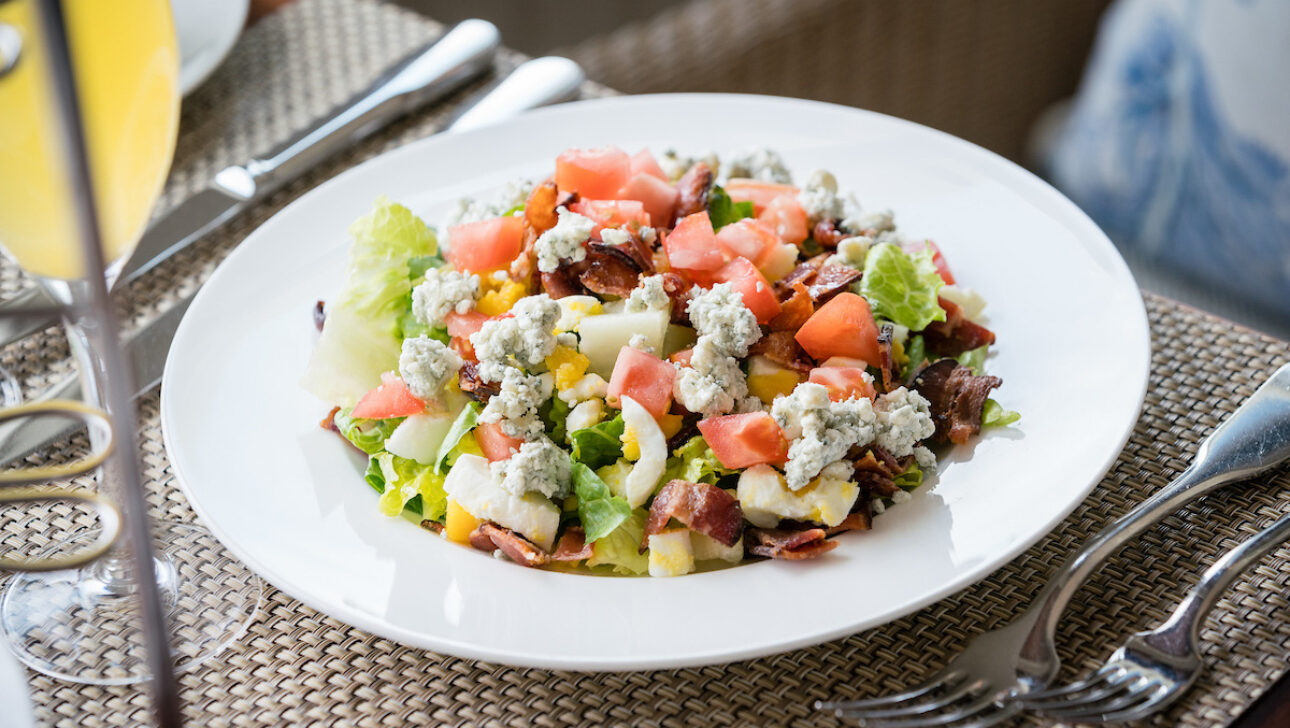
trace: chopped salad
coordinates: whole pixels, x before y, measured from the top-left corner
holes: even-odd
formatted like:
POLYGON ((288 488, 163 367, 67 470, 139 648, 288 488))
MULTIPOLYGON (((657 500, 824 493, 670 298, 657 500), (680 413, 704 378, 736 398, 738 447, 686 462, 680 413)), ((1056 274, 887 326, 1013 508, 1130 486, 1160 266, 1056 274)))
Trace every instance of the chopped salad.
POLYGON ((369 458, 364 479, 378 495, 375 506, 390 517, 405 516, 448 539, 528 566, 665 577, 760 558, 808 560, 832 550, 841 531, 866 531, 885 509, 908 500, 938 462, 931 446, 966 443, 984 427, 1006 426, 1020 417, 988 397, 1003 382, 982 370, 996 335, 983 325, 983 299, 956 279, 935 242, 898 233, 891 211, 865 209, 825 171, 814 172, 799 187, 777 153, 762 148, 722 160, 605 148, 566 150, 546 180, 516 182, 492 199, 463 200, 439 234, 404 206, 383 198, 349 228, 352 241, 346 280, 330 304, 314 311, 321 331, 302 383, 333 408, 323 422, 369 458))

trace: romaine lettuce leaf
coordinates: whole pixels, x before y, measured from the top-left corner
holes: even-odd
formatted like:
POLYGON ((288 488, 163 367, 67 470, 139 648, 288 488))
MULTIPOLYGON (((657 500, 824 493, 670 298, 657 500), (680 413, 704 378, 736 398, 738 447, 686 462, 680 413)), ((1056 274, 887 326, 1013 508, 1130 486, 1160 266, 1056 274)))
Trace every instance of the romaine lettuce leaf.
POLYGON ((643 536, 647 513, 644 509, 635 509, 614 531, 598 540, 594 545, 592 557, 586 562, 589 567, 604 565, 612 566, 613 572, 628 575, 639 575, 647 572, 649 563, 648 555, 639 553, 639 549, 643 536))
POLYGON ((911 462, 907 469, 894 478, 894 482, 896 486, 906 490, 911 490, 919 487, 922 483, 924 475, 923 472, 916 462, 911 462))
POLYGON ((353 239, 345 283, 329 307, 323 331, 316 344, 302 381, 304 387, 326 402, 350 407, 366 392, 379 384, 381 373, 397 369, 401 343, 401 318, 406 311, 411 284, 408 259, 434 254, 438 246, 433 231, 406 208, 383 197, 377 199, 371 212, 349 227, 353 239))
POLYGON ((915 334, 910 336, 905 346, 905 353, 907 360, 901 370, 901 380, 908 381, 912 375, 924 362, 927 358, 925 341, 922 335, 915 334))
POLYGON ((944 284, 932 260, 933 254, 929 249, 910 256, 891 243, 883 243, 873 247, 866 256, 864 269, 860 284, 861 293, 870 305, 875 318, 884 318, 908 328, 913 332, 922 330, 933 321, 945 321, 945 311, 937 304, 938 292, 944 284))
POLYGON ((369 455, 374 454, 383 450, 385 441, 403 419, 395 418, 384 420, 375 420, 351 417, 348 409, 342 409, 334 415, 333 421, 337 428, 343 436, 358 448, 369 455))
POLYGON ((543 420, 549 438, 560 445, 565 441, 567 417, 571 409, 568 403, 556 396, 552 396, 539 409, 539 417, 543 420))
POLYGON ((412 508, 424 519, 438 520, 446 511, 447 495, 443 488, 445 476, 435 472, 432 467, 421 465, 413 460, 398 457, 387 452, 383 452, 372 458, 377 464, 384 483, 384 489, 378 503, 379 510, 386 516, 397 516, 407 507, 414 507, 413 500, 419 497, 419 508, 412 508))
POLYGON ((449 430, 441 444, 434 461, 434 468, 436 472, 442 473, 446 472, 449 458, 458 448, 459 444, 468 443, 478 449, 477 444, 473 437, 466 437, 476 425, 481 408, 477 401, 470 401, 463 408, 451 425, 449 430))
POLYGON ((983 408, 982 423, 982 428, 1008 426, 1018 421, 1022 417, 1018 412, 1004 409, 999 403, 992 399, 987 399, 983 408))
POLYGON ((571 468, 571 475, 575 493, 578 501, 578 514, 588 543, 598 541, 612 532, 631 516, 632 510, 626 500, 612 495, 608 487, 591 468, 581 462, 573 461, 571 468))
POLYGON ((988 346, 981 346, 981 347, 963 352, 956 358, 959 364, 967 367, 971 370, 973 375, 980 375, 984 373, 984 367, 985 361, 988 351, 988 346))
POLYGON ((721 186, 714 186, 711 190, 708 197, 708 212, 714 231, 740 219, 754 217, 754 206, 751 201, 747 201, 735 203, 721 186))
POLYGON ((612 463, 622 456, 622 443, 620 439, 624 431, 624 424, 621 413, 613 419, 602 422, 592 427, 573 431, 569 436, 572 443, 572 459, 582 463, 593 469, 601 467, 612 463))
POLYGON ((660 482, 665 483, 673 479, 680 479, 692 482, 699 482, 714 484, 722 477, 737 472, 726 468, 722 465, 701 435, 695 435, 684 445, 676 449, 669 461, 660 482))

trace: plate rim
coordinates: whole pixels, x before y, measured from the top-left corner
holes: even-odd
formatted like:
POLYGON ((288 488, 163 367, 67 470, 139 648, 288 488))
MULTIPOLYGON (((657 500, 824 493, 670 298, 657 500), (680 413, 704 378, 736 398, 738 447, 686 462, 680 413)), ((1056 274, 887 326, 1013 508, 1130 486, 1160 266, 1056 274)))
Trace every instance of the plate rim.
MULTIPOLYGON (((1099 226, 1077 205, 1046 181, 1020 165, 974 143, 918 123, 877 112, 826 102, 757 94, 697 93, 671 93, 593 98, 530 111, 501 124, 522 124, 529 118, 568 113, 570 108, 630 106, 639 104, 738 101, 765 102, 825 108, 877 118, 928 132, 992 158, 997 167, 1025 181, 1031 192, 1041 193, 1090 232, 1079 237, 1082 243, 1095 243, 1113 270, 1108 270, 1118 286, 1126 285, 1137 293, 1130 311, 1137 346, 1132 353, 1137 363, 1130 375, 1137 379, 1136 402, 1100 465, 1101 476, 1093 478, 1073 500, 1029 536, 930 590, 927 594, 885 614, 778 642, 679 657, 640 658, 616 656, 578 657, 550 656, 498 648, 412 631, 343 604, 315 600, 309 589, 297 588, 289 576, 267 567, 233 540, 211 518, 186 481, 181 460, 171 446, 173 397, 166 397, 177 346, 169 349, 163 375, 159 411, 164 445, 178 485, 199 518, 231 552, 286 595, 344 623, 403 644, 470 659, 529 668, 608 672, 680 668, 720 664, 782 653, 828 642, 896 621, 983 580, 1046 537, 1088 498, 1114 465, 1140 419, 1149 380, 1151 357, 1151 334, 1145 305, 1135 279, 1122 256, 1099 226)), ((490 133, 490 126, 462 132, 435 133, 390 149, 328 178, 276 212, 247 235, 248 240, 285 213, 393 155, 408 154, 421 147, 441 143, 440 136, 465 137, 490 133)), ((239 243, 219 264, 195 295, 188 312, 200 308, 209 290, 206 285, 227 270, 224 265, 252 248, 239 243)), ((186 312, 173 337, 177 343, 189 326, 190 316, 186 312)))

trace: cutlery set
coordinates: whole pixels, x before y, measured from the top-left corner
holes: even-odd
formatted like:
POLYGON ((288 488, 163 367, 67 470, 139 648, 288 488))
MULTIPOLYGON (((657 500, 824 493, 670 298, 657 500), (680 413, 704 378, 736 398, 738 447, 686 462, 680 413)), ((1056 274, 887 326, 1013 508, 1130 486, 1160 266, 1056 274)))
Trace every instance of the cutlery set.
POLYGON ((991 726, 1028 709, 1063 719, 1112 722, 1137 719, 1158 711, 1175 701, 1195 680, 1202 668, 1197 646, 1198 627, 1221 593, 1239 573, 1290 538, 1290 514, 1223 556, 1210 568, 1165 625, 1151 632, 1136 634, 1091 677, 1059 688, 1052 685, 1060 666, 1055 643, 1056 628, 1066 604, 1095 569, 1125 543, 1191 501, 1221 487, 1251 479, 1290 460, 1290 364, 1277 369, 1259 389, 1203 441, 1191 465, 1170 484, 1096 534, 1052 576, 1031 607, 1007 625, 976 637, 961 654, 922 684, 907 691, 867 700, 817 703, 817 707, 868 726, 915 728, 926 726, 991 726))

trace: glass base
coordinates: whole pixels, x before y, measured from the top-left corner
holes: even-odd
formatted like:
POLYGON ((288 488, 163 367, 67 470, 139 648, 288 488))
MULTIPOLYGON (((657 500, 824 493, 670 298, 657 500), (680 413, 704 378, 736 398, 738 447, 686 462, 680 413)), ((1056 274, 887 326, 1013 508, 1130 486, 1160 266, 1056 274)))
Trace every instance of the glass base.
MULTIPOLYGON (((132 581, 120 572, 129 565, 109 556, 79 570, 18 574, 11 578, 0 600, 0 630, 15 656, 30 668, 59 679, 82 684, 127 685, 148 679, 147 661, 132 581)), ((168 522, 154 522, 155 566, 171 632, 171 651, 176 671, 190 669, 213 657, 244 634, 257 613, 263 592, 259 578, 231 555, 205 527, 168 522)), ((45 555, 72 552, 92 542, 96 533, 88 532, 52 546, 45 555)))

